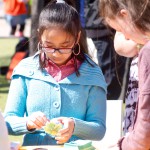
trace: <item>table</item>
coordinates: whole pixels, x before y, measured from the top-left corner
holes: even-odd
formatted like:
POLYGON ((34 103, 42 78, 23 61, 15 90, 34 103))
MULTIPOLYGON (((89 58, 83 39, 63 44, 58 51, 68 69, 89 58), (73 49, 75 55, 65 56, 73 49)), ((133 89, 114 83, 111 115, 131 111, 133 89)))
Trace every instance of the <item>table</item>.
MULTIPOLYGON (((70 147, 72 148, 65 147, 62 145, 55 145, 51 146, 23 146, 18 149, 21 150, 78 150, 78 148, 74 147, 76 148, 70 147)), ((102 150, 106 148, 107 146, 108 145, 103 143, 102 145, 101 143, 97 141, 93 141, 92 144, 96 149, 97 150, 102 150)))
POLYGON ((20 147, 19 150, 64 150, 66 149, 62 146, 22 146, 24 147, 20 147))

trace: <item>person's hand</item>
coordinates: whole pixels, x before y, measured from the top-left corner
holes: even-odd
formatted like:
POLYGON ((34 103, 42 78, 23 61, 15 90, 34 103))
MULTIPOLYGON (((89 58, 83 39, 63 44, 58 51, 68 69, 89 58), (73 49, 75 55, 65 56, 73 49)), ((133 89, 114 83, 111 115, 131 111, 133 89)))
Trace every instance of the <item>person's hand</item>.
POLYGON ((57 118, 58 121, 63 124, 63 129, 60 130, 55 138, 57 140, 57 144, 62 144, 68 141, 71 137, 74 130, 74 120, 70 118, 65 117, 64 117, 57 118))
POLYGON ((40 129, 45 125, 48 120, 45 115, 44 113, 40 112, 36 112, 34 113, 30 116, 28 117, 27 121, 26 125, 27 123, 27 129, 29 130, 36 129, 40 129))
POLYGON ((114 38, 114 46, 116 53, 117 53, 122 56, 127 57, 133 57, 137 55, 139 51, 139 49, 137 47, 137 43, 136 43, 133 41, 129 39, 126 39, 123 33, 117 31, 114 38))

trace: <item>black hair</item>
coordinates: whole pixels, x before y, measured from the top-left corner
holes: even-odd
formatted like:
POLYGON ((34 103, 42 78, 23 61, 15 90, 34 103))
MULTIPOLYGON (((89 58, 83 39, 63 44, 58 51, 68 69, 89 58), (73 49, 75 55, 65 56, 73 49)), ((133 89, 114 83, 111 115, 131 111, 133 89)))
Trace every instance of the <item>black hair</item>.
MULTIPOLYGON (((86 36, 84 31, 81 26, 80 19, 79 15, 76 9, 70 5, 69 6, 66 2, 62 3, 57 2, 57 0, 54 0, 47 4, 40 14, 39 19, 39 24, 38 28, 39 36, 39 42, 41 36, 45 30, 50 28, 53 27, 59 27, 73 36, 77 39, 79 33, 81 30, 81 36, 79 42, 81 52, 77 56, 72 53, 72 57, 74 58, 76 75, 78 76, 79 74, 79 72, 77 68, 77 64, 76 60, 77 58, 80 62, 81 61, 87 60, 84 54, 87 53, 88 48, 87 47, 86 36)), ((40 56, 40 64, 41 68, 44 68, 46 64, 46 61, 42 61, 40 56)), ((78 53, 78 46, 77 44, 74 48, 74 52, 77 53, 78 53)), ((70 1, 68 0, 67 0, 68 2, 70 1)), ((69 3, 72 4, 74 3, 69 3)))

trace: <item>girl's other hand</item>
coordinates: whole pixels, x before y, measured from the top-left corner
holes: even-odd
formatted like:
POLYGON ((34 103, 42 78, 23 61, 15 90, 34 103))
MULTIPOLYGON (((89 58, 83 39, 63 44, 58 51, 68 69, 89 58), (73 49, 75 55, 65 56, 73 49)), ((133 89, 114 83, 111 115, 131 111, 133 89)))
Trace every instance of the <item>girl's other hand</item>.
POLYGON ((71 118, 63 117, 59 117, 61 118, 57 118, 58 121, 63 124, 63 129, 60 130, 55 138, 57 140, 57 144, 62 144, 68 141, 71 137, 73 133, 74 129, 74 120, 71 118))
POLYGON ((117 53, 122 56, 127 57, 133 57, 137 55, 139 51, 139 49, 137 47, 137 43, 136 43, 133 41, 125 38, 124 34, 120 32, 116 32, 114 39, 114 46, 116 53, 117 53))
POLYGON ((27 122, 27 129, 29 130, 36 129, 40 129, 45 125, 48 120, 45 115, 44 113, 40 112, 36 112, 34 113, 30 116, 28 117, 27 122))

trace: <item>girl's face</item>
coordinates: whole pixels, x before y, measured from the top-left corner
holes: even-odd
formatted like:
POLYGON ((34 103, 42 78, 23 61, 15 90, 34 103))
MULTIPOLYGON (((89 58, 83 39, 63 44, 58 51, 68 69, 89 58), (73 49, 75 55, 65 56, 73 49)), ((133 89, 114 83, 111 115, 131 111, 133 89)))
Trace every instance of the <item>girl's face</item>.
POLYGON ((122 32, 124 35, 126 39, 130 39, 139 44, 146 44, 144 43, 148 41, 145 40, 145 36, 144 33, 137 28, 134 24, 128 12, 126 12, 128 11, 123 9, 119 12, 121 13, 114 18, 106 18, 106 22, 113 28, 117 31, 122 32))
POLYGON ((54 29, 49 29, 44 31, 41 37, 41 39, 42 47, 46 49, 51 49, 51 50, 55 49, 54 52, 50 53, 52 52, 45 52, 47 57, 52 61, 58 66, 60 66, 66 64, 69 59, 71 58, 72 50, 73 46, 75 45, 77 41, 75 41, 76 39, 74 37, 63 30, 58 28, 52 28, 54 29), (67 51, 69 50, 70 52, 65 53, 61 53, 58 51, 62 49, 67 51))

